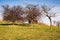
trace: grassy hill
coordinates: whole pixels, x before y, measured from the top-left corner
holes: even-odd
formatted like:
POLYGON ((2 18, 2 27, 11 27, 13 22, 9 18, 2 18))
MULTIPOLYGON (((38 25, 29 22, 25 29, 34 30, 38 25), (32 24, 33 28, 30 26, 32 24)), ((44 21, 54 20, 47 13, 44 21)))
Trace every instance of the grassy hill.
POLYGON ((46 25, 42 24, 22 24, 20 25, 0 25, 0 40, 60 40, 60 28, 52 26, 52 30, 49 29, 50 27, 46 25))

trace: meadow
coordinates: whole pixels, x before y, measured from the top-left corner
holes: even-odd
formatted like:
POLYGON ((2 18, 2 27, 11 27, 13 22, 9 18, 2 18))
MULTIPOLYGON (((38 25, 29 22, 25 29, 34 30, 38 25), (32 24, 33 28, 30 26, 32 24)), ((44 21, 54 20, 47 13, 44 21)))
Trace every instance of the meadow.
MULTIPOLYGON (((57 26, 52 26, 52 29, 50 31, 50 27, 48 25, 40 24, 21 24, 19 25, 0 25, 0 40, 60 40, 60 28, 56 27, 57 26)), ((1 23, 2 23, 2 22, 1 21, 1 23)))

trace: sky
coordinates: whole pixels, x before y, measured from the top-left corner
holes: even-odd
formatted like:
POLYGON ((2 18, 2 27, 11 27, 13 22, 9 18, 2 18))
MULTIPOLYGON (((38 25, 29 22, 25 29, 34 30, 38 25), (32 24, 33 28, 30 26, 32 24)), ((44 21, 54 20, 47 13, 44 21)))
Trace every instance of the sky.
POLYGON ((45 4, 50 5, 59 6, 60 4, 60 0, 0 0, 0 4, 2 5, 3 4, 15 5, 17 5, 21 4, 25 5, 25 3, 29 4, 33 3, 31 4, 45 4))
POLYGON ((56 7, 60 6, 60 0, 0 0, 0 13, 2 9, 1 5, 2 6, 3 5, 7 5, 8 3, 9 6, 18 5, 24 6, 28 4, 32 4, 41 5, 45 5, 43 4, 50 6, 58 6, 56 7))
MULTIPOLYGON (((2 10, 3 8, 1 6, 3 5, 7 5, 8 3, 9 6, 18 5, 24 6, 28 4, 35 4, 41 6, 41 5, 54 6, 54 8, 50 11, 57 13, 57 15, 60 15, 60 0, 0 0, 0 18, 1 21, 2 17, 2 10)), ((48 24, 49 22, 49 20, 43 22, 46 23, 48 24), (47 23, 47 21, 48 21, 48 22, 47 23)), ((54 20, 58 19, 59 21, 60 19, 59 20, 60 17, 58 17, 54 20)), ((44 20, 48 19, 49 18, 45 18, 44 20)))

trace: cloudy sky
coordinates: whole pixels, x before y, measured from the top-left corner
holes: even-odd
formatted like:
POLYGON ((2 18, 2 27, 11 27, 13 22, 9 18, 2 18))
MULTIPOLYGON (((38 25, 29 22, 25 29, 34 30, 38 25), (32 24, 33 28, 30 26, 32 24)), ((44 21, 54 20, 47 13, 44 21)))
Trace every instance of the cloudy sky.
MULTIPOLYGON (((50 6, 54 6, 54 7, 51 11, 56 13, 58 16, 53 20, 57 20, 55 19, 60 20, 59 17, 60 19, 59 14, 60 16, 60 0, 0 0, 0 16, 0 20, 2 20, 2 7, 1 6, 3 5, 7 5, 7 4, 11 6, 16 5, 20 5, 25 6, 27 4, 33 4, 44 5, 44 4, 50 6)), ((43 19, 47 21, 44 21, 44 23, 49 24, 49 22, 48 18, 45 18, 43 19)))

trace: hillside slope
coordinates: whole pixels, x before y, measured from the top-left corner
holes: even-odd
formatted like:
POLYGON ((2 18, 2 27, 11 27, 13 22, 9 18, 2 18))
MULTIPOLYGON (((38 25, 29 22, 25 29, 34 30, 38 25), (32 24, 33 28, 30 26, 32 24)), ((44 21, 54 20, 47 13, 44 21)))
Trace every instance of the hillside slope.
POLYGON ((20 25, 0 25, 0 40, 60 40, 60 27, 58 30, 58 27, 54 27, 53 25, 52 30, 49 29, 49 26, 41 24, 22 24, 20 25))

